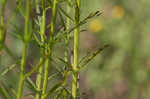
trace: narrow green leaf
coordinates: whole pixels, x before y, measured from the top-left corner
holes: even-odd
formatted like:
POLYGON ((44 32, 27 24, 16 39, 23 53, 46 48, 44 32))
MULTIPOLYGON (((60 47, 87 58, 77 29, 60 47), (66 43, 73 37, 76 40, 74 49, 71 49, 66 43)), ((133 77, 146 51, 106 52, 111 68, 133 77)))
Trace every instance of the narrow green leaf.
POLYGON ((7 99, 11 99, 11 95, 10 97, 8 90, 5 85, 4 83, 1 83, 0 89, 0 93, 7 99))
POLYGON ((74 22, 74 19, 70 17, 71 16, 67 14, 64 9, 59 6, 60 7, 58 7, 61 12, 68 18, 72 21, 74 22))
POLYGON ((51 0, 47 0, 51 7, 52 7, 52 1, 51 0))
POLYGON ((65 31, 66 28, 65 21, 63 17, 60 12, 59 10, 58 12, 60 17, 61 23, 64 28, 65 31))
MULTIPOLYGON (((52 3, 53 4, 51 0, 47 0, 50 5, 50 7, 52 7, 52 3)), ((62 3, 66 1, 67 0, 59 0, 56 2, 62 3)))
POLYGON ((59 99, 62 95, 62 90, 59 90, 55 97, 53 98, 55 99, 59 99))
POLYGON ((16 9, 21 15, 25 17, 25 11, 24 7, 25 9, 24 4, 24 0, 18 0, 16 1, 17 7, 17 9, 16 9))
POLYGON ((56 89, 58 89, 63 85, 63 81, 62 81, 58 83, 49 90, 47 94, 44 95, 45 99, 55 92, 58 90, 56 89))
POLYGON ((59 60, 69 67, 70 67, 70 64, 63 59, 59 57, 56 58, 59 60))
POLYGON ((71 95, 71 91, 69 89, 65 88, 63 89, 70 95, 71 95))
POLYGON ((90 54, 88 51, 85 56, 84 56, 80 59, 79 64, 80 65, 90 54))
POLYGON ((74 6, 71 2, 73 1, 65 0, 69 6, 70 7, 72 8, 74 6))
POLYGON ((52 60, 55 64, 54 67, 59 73, 63 74, 62 69, 61 68, 57 66, 57 62, 52 58, 52 60))
POLYGON ((14 64, 12 65, 7 68, 1 73, 0 74, 0 79, 4 76, 10 71, 16 67, 18 65, 14 64))
POLYGON ((72 99, 73 98, 72 95, 71 91, 68 89, 64 87, 64 89, 67 93, 70 98, 68 99, 72 99))
POLYGON ((15 89, 12 88, 10 89, 14 96, 17 96, 17 93, 15 89))
POLYGON ((36 66, 29 72, 25 75, 26 78, 30 76, 37 71, 38 71, 39 68, 43 65, 45 61, 45 57, 44 57, 37 66, 36 66))
POLYGON ((104 46, 100 48, 96 51, 93 53, 92 54, 92 55, 88 57, 86 61, 79 67, 79 70, 83 69, 89 62, 95 58, 95 56, 96 56, 103 50, 107 47, 109 47, 109 45, 104 45, 104 46))
POLYGON ((50 80, 59 74, 61 74, 57 72, 53 74, 48 77, 48 80, 50 80))
POLYGON ((91 13, 84 19, 86 21, 96 16, 99 16, 103 13, 99 11, 95 11, 97 12, 91 13))
POLYGON ((22 27, 20 27, 15 24, 13 23, 15 22, 10 22, 11 27, 12 25, 13 31, 14 32, 10 32, 11 34, 12 35, 17 38, 23 41, 23 33, 22 35, 23 32, 22 27))
POLYGON ((55 36, 55 40, 59 40, 62 41, 60 39, 64 38, 64 36, 65 38, 67 34, 68 35, 78 27, 83 25, 87 23, 88 20, 96 16, 99 16, 101 14, 98 10, 97 12, 89 14, 88 16, 81 21, 80 22, 80 23, 72 27, 71 28, 64 31, 64 29, 61 29, 55 36))
POLYGON ((33 39, 38 46, 41 47, 42 45, 40 41, 36 35, 37 34, 33 33, 33 39))
POLYGON ((29 76, 26 80, 27 84, 28 84, 28 88, 37 93, 37 92, 41 92, 39 91, 38 91, 35 84, 30 78, 29 76))

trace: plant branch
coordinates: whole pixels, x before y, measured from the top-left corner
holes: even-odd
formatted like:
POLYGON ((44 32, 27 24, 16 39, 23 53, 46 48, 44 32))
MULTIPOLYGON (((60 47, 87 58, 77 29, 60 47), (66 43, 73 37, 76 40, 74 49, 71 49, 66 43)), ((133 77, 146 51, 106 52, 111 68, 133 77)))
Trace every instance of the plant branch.
MULTIPOLYGON (((75 30, 74 35, 74 57, 73 72, 72 87, 72 95, 73 99, 77 99, 77 94, 79 85, 78 78, 79 74, 78 76, 78 72, 76 72, 77 68, 78 68, 79 56, 79 28, 78 26, 75 30)), ((80 0, 76 0, 75 15, 75 23, 77 26, 80 22, 80 0)))
POLYGON ((51 23, 50 36, 49 43, 47 47, 48 47, 47 53, 48 55, 48 59, 47 57, 45 66, 44 77, 43 87, 42 94, 42 99, 46 99, 45 95, 47 90, 48 83, 48 79, 49 75, 48 76, 49 73, 51 61, 51 57, 53 45, 53 36, 55 32, 55 27, 56 19, 57 9, 57 5, 58 1, 56 0, 53 1, 52 14, 52 19, 51 23))
POLYGON ((30 19, 31 5, 31 0, 25 0, 27 1, 26 4, 27 2, 26 6, 26 10, 25 23, 25 27, 24 42, 24 49, 21 62, 21 66, 20 79, 18 88, 17 99, 21 99, 23 91, 23 89, 25 78, 25 71, 27 58, 27 54, 28 44, 31 37, 31 35, 29 29, 29 24, 30 20, 28 19, 30 19))

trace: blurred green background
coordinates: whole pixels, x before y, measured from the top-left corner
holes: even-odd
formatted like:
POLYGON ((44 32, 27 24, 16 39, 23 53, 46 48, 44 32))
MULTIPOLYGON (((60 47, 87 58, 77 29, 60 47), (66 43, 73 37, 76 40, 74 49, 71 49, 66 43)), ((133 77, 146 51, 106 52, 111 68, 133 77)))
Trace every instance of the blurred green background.
MULTIPOLYGON (((80 74, 80 86, 82 94, 82 99, 150 99, 150 37, 150 4, 150 0, 81 0, 81 19, 87 16, 90 12, 101 11, 102 15, 98 17, 92 19, 85 25, 81 27, 88 30, 81 33, 80 36, 80 55, 81 57, 89 51, 93 51, 105 44, 111 45, 100 54, 92 61, 88 65, 80 74)), ((23 42, 14 34, 18 33, 23 32, 23 27, 24 21, 22 17, 14 15, 13 11, 15 7, 15 0, 8 0, 6 15, 6 21, 10 23, 9 28, 7 35, 6 43, 9 48, 17 57, 21 57, 23 42)), ((18 74, 16 69, 8 73, 5 77, 0 80, 2 86, 2 82, 11 88, 17 89, 18 74)), ((30 48, 28 58, 28 65, 32 64, 36 64, 39 59, 39 49, 33 41, 30 45, 30 48)), ((3 51, 1 51, 0 62, 0 73, 8 66, 12 64, 16 63, 16 61, 6 53, 3 51)), ((59 50, 56 50, 56 54, 63 56, 64 54, 64 49, 62 49, 63 44, 59 44, 55 47, 59 50)), ((30 69, 31 65, 27 68, 30 69)), ((34 79, 34 74, 32 78, 34 79)), ((25 99, 30 99, 29 97, 25 99)))

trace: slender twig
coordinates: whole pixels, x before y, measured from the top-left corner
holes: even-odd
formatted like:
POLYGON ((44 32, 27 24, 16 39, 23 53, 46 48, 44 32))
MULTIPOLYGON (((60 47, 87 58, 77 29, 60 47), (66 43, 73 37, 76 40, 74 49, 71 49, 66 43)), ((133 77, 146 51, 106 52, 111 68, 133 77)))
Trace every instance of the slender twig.
POLYGON ((6 31, 5 18, 5 9, 7 2, 7 0, 2 0, 1 3, 1 10, 0 23, 0 49, 2 49, 4 44, 6 35, 6 31))
POLYGON ((24 82, 25 78, 24 80, 25 73, 23 72, 25 72, 25 68, 27 57, 27 45, 25 42, 24 47, 24 49, 21 63, 21 66, 20 79, 18 88, 17 99, 21 99, 21 98, 23 91, 24 82))
POLYGON ((30 38, 31 35, 29 29, 29 25, 30 19, 29 21, 30 17, 31 4, 31 0, 26 0, 27 5, 26 3, 26 8, 25 23, 25 27, 24 42, 24 49, 21 62, 21 66, 20 79, 18 88, 17 99, 21 99, 22 93, 23 93, 23 89, 25 78, 25 70, 27 58, 27 54, 28 44, 31 37, 30 38))
MULTIPOLYGON (((46 0, 42 0, 42 6, 43 10, 42 21, 40 29, 40 34, 42 45, 44 45, 45 41, 45 35, 46 27, 45 29, 46 25, 46 0)), ((42 65, 39 69, 39 72, 37 76, 37 81, 36 82, 37 88, 40 92, 41 89, 42 79, 43 70, 43 66, 42 65)), ((41 62, 44 58, 43 59, 44 55, 44 48, 41 48, 41 56, 40 60, 41 62)), ((38 0, 37 1, 37 13, 40 13, 39 9, 40 11, 39 5, 40 1, 38 0)), ((36 95, 36 99, 40 99, 40 93, 37 92, 36 95)))
POLYGON ((49 74, 48 76, 49 73, 51 61, 51 57, 53 45, 53 36, 55 32, 55 27, 56 19, 57 9, 57 5, 58 1, 56 0, 53 1, 52 14, 52 19, 51 23, 50 36, 49 43, 47 47, 48 47, 47 54, 49 56, 46 61, 44 72, 44 79, 43 86, 42 95, 42 99, 46 99, 46 97, 44 96, 46 93, 48 84, 48 80, 49 74))
MULTIPOLYGON (((78 26, 75 30, 74 35, 74 57, 73 72, 72 87, 72 95, 73 99, 77 99, 77 93, 79 85, 78 79, 78 75, 79 76, 77 71, 76 71, 78 67, 79 55, 79 28, 78 26)), ((77 26, 80 22, 80 0, 76 0, 75 15, 75 23, 77 26)))
MULTIPOLYGON (((65 54, 65 62, 68 63, 69 63, 69 47, 70 35, 67 35, 65 39, 65 47, 66 45, 65 49, 66 47, 65 54)), ((65 87, 67 83, 67 79, 68 73, 67 72, 69 71, 65 70, 64 71, 63 75, 64 77, 64 82, 63 86, 65 87)), ((71 19, 72 18, 66 17, 66 29, 67 31, 70 27, 70 23, 71 19)), ((66 90, 63 89, 63 99, 67 99, 67 94, 66 90)), ((67 13, 69 16, 71 9, 69 5, 68 4, 67 9, 67 13)), ((68 68, 68 65, 65 65, 65 68, 68 68)), ((69 1, 70 3, 70 0, 69 1)))

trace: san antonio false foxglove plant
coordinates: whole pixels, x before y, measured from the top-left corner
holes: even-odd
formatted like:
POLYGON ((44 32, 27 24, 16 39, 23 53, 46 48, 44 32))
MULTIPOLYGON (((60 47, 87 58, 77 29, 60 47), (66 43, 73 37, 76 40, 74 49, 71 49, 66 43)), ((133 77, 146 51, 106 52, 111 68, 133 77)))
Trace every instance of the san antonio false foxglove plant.
MULTIPOLYGON (((13 89, 13 96, 18 99, 22 99, 24 95, 24 88, 26 82, 29 87, 34 94, 34 99, 49 99, 49 97, 53 97, 55 99, 76 99, 80 97, 79 84, 79 72, 98 54, 108 45, 103 46, 96 51, 88 54, 79 59, 79 36, 81 31, 80 27, 88 22, 88 20, 101 14, 99 11, 94 12, 89 14, 88 16, 81 20, 80 18, 80 14, 81 7, 80 0, 37 0, 17 0, 17 10, 19 14, 23 17, 25 21, 24 26, 24 34, 22 38, 23 44, 23 51, 21 61, 18 59, 17 63, 10 66, 1 73, 0 74, 0 79, 10 71, 15 68, 18 63, 20 63, 20 67, 19 70, 20 74, 18 87, 16 93, 13 89), (40 51, 40 56, 39 61, 31 70, 27 71, 25 70, 28 68, 27 63, 28 50, 29 44, 33 41, 39 47, 40 51), (62 41, 65 45, 65 49, 64 58, 54 55, 55 47, 55 43, 62 41), (51 82, 51 78, 55 78, 59 73, 63 78, 55 84, 50 89, 48 85, 51 82), (70 47, 70 38, 74 38, 73 51, 70 52, 69 45, 70 47), (61 29, 56 28, 56 20, 59 19, 62 26, 61 29), (72 74, 72 86, 69 86, 68 77, 72 74), (33 74, 36 74, 36 80, 35 82, 29 77, 33 74), (56 68, 55 74, 49 75, 52 71, 51 66, 56 68), (52 13, 51 17, 48 17, 47 14, 49 9, 51 9, 52 13), (58 61, 62 62, 61 68, 56 66, 58 61), (47 30, 49 30, 49 35, 46 35, 47 30), (65 8, 60 4, 66 4, 65 8), (46 24, 50 18, 50 24, 46 24), (51 65, 54 61, 56 64, 51 65), (75 35, 71 35, 72 32, 75 35), (23 8, 25 4, 25 9, 23 8), (36 11, 36 13, 32 12, 36 11)), ((1 0, 1 15, 0 20, 1 18, 0 27, 0 50, 4 48, 4 49, 9 55, 13 56, 11 52, 5 44, 6 30, 6 23, 4 19, 5 17, 5 9, 7 0, 1 0)), ((9 92, 6 91, 4 87, 2 92, 4 97, 10 98, 9 92)))

